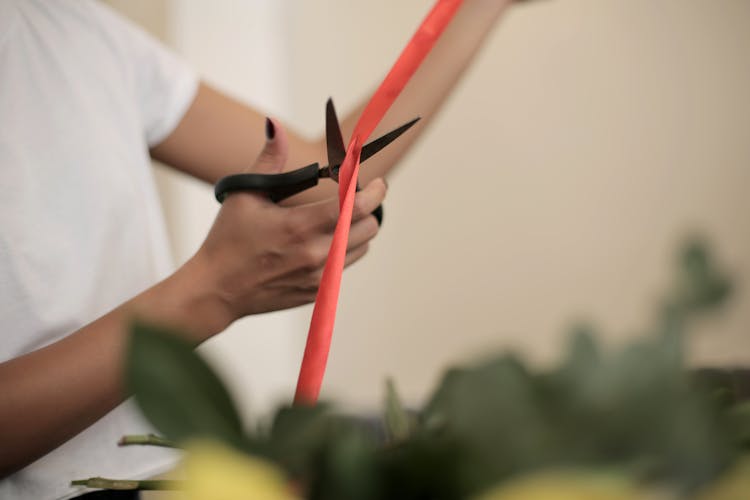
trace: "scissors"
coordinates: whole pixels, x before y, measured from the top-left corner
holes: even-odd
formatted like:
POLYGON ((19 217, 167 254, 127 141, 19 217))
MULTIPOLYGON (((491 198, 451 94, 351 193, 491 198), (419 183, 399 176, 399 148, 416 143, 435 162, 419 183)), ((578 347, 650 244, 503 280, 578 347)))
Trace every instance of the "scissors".
MULTIPOLYGON (((328 165, 321 167, 317 162, 292 171, 276 174, 263 174, 249 173, 230 175, 219 180, 215 187, 215 197, 221 204, 229 193, 239 191, 257 191, 267 194, 272 201, 277 202, 313 187, 317 185, 320 178, 329 178, 338 183, 339 171, 346 154, 346 149, 340 126, 332 100, 329 98, 326 105, 326 137, 328 165)), ((416 118, 366 144, 361 150, 360 163, 365 161, 387 146, 414 125, 421 118, 416 118)), ((382 205, 377 207, 373 213, 380 226, 383 216, 383 210, 382 205)), ((359 183, 356 190, 360 190, 359 183)))

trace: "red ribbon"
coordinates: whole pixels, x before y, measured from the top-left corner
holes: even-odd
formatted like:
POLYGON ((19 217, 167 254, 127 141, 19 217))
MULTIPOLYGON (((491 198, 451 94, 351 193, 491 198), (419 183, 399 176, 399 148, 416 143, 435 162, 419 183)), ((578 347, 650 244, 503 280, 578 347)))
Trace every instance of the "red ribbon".
POLYGON ((318 398, 327 362, 334 325, 353 207, 360 161, 361 145, 369 137, 434 45, 460 6, 463 0, 437 0, 371 99, 357 122, 339 173, 339 191, 340 213, 317 296, 295 395, 295 404, 314 405, 318 398))

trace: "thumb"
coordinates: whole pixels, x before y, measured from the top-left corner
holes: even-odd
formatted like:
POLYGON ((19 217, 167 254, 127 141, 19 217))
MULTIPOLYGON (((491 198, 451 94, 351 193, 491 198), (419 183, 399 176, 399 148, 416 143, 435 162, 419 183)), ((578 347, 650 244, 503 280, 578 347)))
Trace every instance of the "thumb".
POLYGON ((266 142, 262 151, 249 171, 253 173, 270 174, 281 172, 286 162, 288 153, 288 139, 285 131, 278 121, 270 118, 266 118, 265 130, 266 136, 266 142))

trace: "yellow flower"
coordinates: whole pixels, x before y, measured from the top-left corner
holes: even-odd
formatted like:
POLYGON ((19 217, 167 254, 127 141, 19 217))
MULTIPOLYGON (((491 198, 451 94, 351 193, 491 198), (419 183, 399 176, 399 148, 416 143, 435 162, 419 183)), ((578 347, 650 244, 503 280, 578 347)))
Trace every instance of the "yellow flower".
POLYGON ((213 441, 196 441, 188 444, 185 470, 187 477, 187 497, 191 500, 292 500, 296 499, 282 470, 270 462, 257 457, 249 456, 213 441))
POLYGON ((697 500, 745 500, 750 499, 750 455, 743 458, 714 484, 700 493, 697 497, 697 500))
POLYGON ((504 483, 479 496, 474 500, 642 500, 646 498, 656 498, 642 490, 633 482, 626 477, 612 474, 567 470, 559 470, 538 473, 524 476, 504 483))

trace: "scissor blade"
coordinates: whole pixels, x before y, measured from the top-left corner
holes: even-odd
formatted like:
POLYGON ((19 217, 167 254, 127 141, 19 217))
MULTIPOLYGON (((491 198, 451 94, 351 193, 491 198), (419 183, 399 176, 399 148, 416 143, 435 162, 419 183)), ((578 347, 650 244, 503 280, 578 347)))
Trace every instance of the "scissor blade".
POLYGON ((377 153, 391 143, 421 119, 418 117, 372 141, 363 147, 360 156, 360 163, 365 161, 377 153))
POLYGON ((329 97, 326 107, 326 137, 328 160, 329 166, 340 165, 343 161, 346 154, 346 148, 332 99, 329 97))

